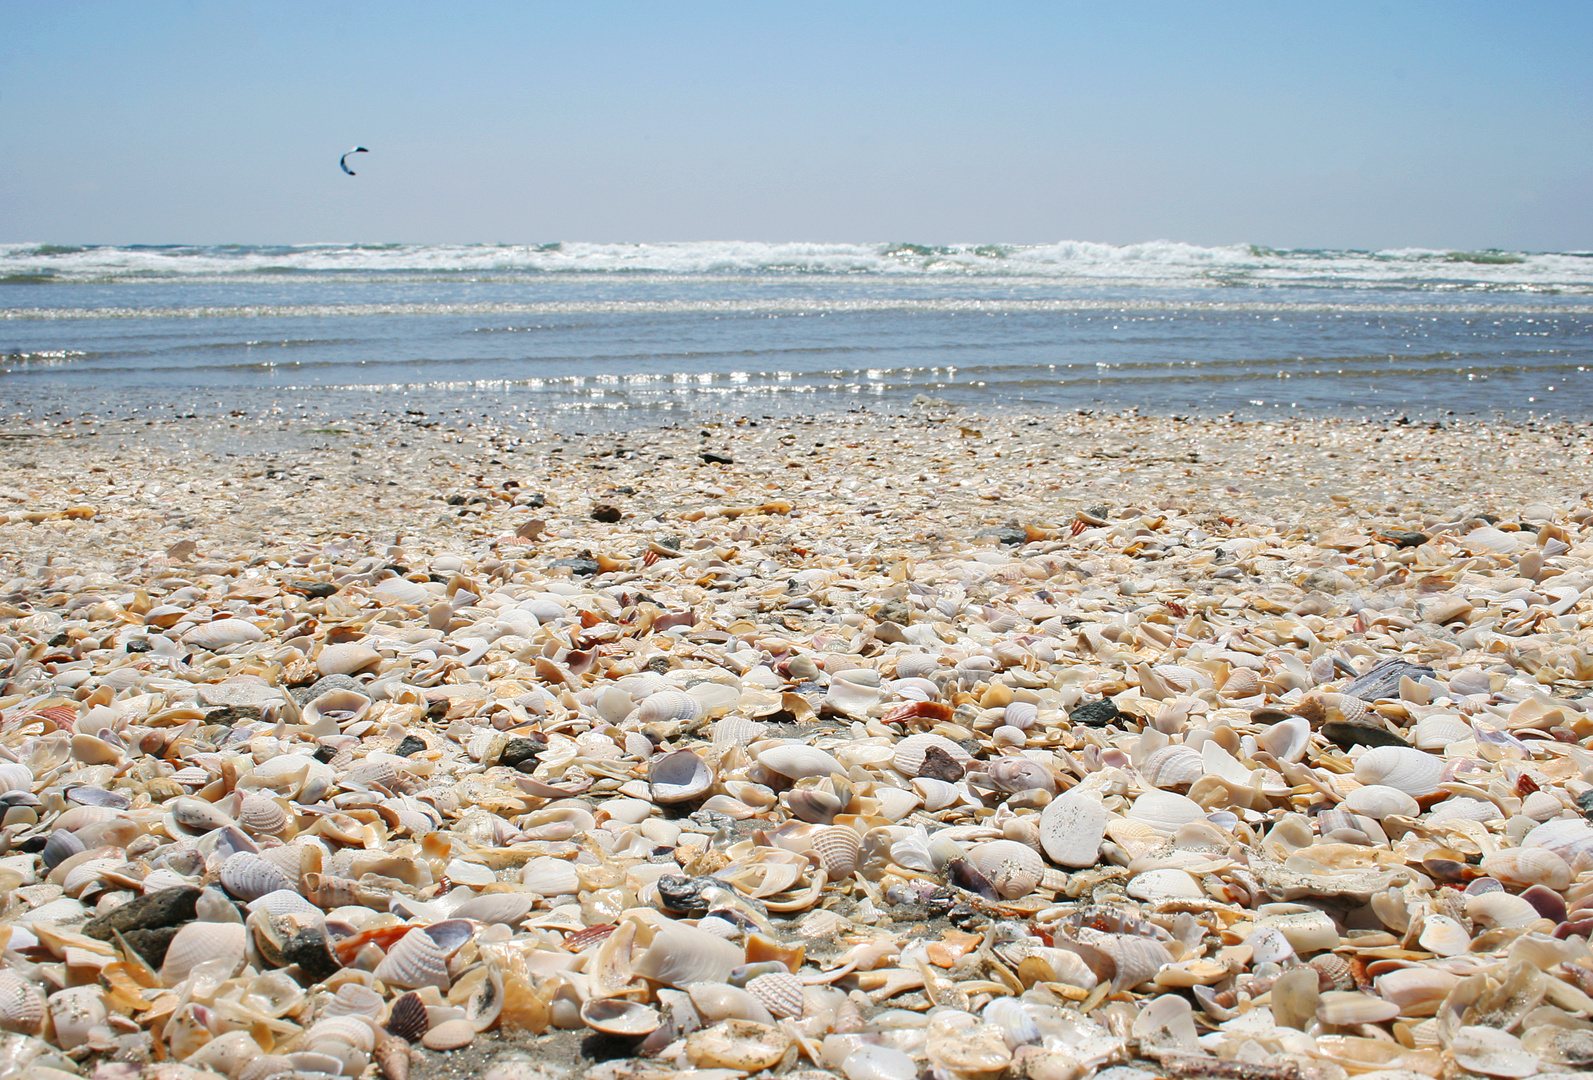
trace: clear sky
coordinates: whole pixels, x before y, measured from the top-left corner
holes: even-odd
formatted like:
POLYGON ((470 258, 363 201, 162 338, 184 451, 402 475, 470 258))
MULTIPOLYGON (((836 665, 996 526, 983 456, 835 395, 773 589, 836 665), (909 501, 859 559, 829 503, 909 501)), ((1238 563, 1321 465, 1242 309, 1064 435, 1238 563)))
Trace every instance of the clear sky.
POLYGON ((948 242, 1138 241, 1155 239, 1282 246, 1593 249, 1593 2, 1423 3, 882 3, 878 2, 434 3, 0 0, 0 241, 132 243, 361 241, 500 242, 752 239, 948 242), (337 156, 357 142, 370 148, 351 179, 337 171, 337 156))

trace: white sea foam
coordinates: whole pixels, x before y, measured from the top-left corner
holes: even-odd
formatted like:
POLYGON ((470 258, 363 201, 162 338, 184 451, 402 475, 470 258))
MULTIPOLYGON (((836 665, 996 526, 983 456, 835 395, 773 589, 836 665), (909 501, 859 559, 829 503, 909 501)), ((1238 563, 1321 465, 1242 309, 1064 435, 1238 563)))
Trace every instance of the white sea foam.
POLYGON ((1398 286, 1444 290, 1469 288, 1593 292, 1593 253, 1462 252, 1420 249, 1374 251, 1277 250, 1245 245, 1206 247, 1167 241, 1122 245, 1067 241, 1040 245, 957 245, 717 242, 633 244, 568 243, 541 245, 338 245, 167 247, 60 246, 29 244, 0 245, 0 280, 93 281, 146 278, 235 278, 256 275, 433 275, 483 277, 555 274, 712 275, 864 275, 1038 279, 1129 285, 1398 286))

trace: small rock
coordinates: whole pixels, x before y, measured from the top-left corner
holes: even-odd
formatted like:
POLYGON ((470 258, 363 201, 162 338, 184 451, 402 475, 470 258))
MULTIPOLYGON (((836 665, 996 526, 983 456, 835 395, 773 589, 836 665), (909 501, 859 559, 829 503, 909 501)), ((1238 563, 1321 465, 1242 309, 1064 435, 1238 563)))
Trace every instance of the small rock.
POLYGON ((426 742, 412 735, 406 735, 394 750, 395 756, 408 757, 426 750, 426 742))
POLYGON ((1410 746, 1408 742, 1379 724, 1363 721, 1342 720, 1325 722, 1320 729, 1321 735, 1345 749, 1355 745, 1370 746, 1410 746))
POLYGON ((1431 538, 1426 534, 1415 531, 1396 529, 1381 530, 1376 534, 1377 538, 1391 543, 1400 548, 1416 547, 1427 542, 1431 538))
POLYGON ((733 459, 730 455, 717 453, 708 451, 701 452, 701 458, 704 463, 733 464, 733 459))
POLYGON ((925 749, 923 762, 919 768, 917 776, 954 783, 962 779, 964 771, 961 765, 945 750, 940 747, 931 745, 925 749))
POLYGON ((598 504, 593 507, 591 516, 594 520, 604 523, 611 523, 618 522, 622 516, 621 510, 617 507, 610 504, 598 504))
POLYGON ((975 534, 976 538, 994 537, 1000 544, 1009 545, 1021 545, 1027 542, 1028 538, 1027 534, 1023 529, 1010 526, 1001 526, 981 530, 975 534))
POLYGON ((530 761, 534 762, 539 754, 546 749, 546 744, 525 738, 514 738, 507 743, 499 759, 498 764, 513 768, 524 762, 530 761))
POLYGON ((568 568, 574 576, 596 576, 600 571, 600 567, 594 559, 587 557, 576 557, 556 560, 549 564, 551 568, 568 568))
POLYGON ((1069 712, 1069 719, 1074 723, 1100 727, 1107 726, 1119 718, 1120 713, 1110 698, 1105 698, 1080 705, 1069 712))

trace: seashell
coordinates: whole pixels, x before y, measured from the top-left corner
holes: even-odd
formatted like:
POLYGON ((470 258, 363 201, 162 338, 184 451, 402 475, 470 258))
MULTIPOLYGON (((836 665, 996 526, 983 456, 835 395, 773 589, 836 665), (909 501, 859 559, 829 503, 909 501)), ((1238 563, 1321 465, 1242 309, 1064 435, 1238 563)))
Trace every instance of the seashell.
POLYGON ((842 825, 824 826, 814 833, 810 843, 811 849, 818 859, 819 865, 826 873, 830 881, 839 881, 849 877, 858 869, 861 847, 861 838, 851 827, 842 825))
MULTIPOLYGON (((905 777, 915 777, 924 772, 931 748, 939 750, 961 770, 965 770, 973 759, 961 746, 949 739, 933 734, 917 734, 908 737, 896 745, 891 765, 905 777)), ((925 773, 940 779, 953 779, 931 773, 925 773)))
MULTIPOLYGON (((334 1068, 346 1075, 358 1075, 363 1071, 375 1047, 377 1032, 372 1024, 358 1016, 337 1016, 319 1020, 303 1034, 301 1044, 310 1054, 332 1062, 334 1068)), ((299 1061, 297 1067, 303 1069, 308 1063, 299 1061)), ((314 1071, 324 1071, 325 1066, 314 1071)))
POLYGON ((1165 965, 1172 962, 1172 955, 1162 943, 1152 938, 1104 932, 1081 926, 1067 935, 1060 935, 1055 938, 1055 946, 1078 954, 1102 982, 1109 981, 1114 991, 1129 989, 1149 980, 1165 965))
POLYGON ((337 675, 351 676, 369 670, 379 664, 382 658, 380 654, 368 646, 350 642, 325 645, 316 656, 316 668, 322 677, 337 675))
POLYGON ((1414 748, 1377 745, 1360 756, 1355 765, 1355 778, 1363 784, 1387 785, 1416 798, 1436 793, 1444 768, 1444 759, 1414 748))
POLYGON ((1132 897, 1150 902, 1173 899, 1189 899, 1204 898, 1205 894, 1194 877, 1184 870, 1173 868, 1163 868, 1146 871, 1137 875, 1130 881, 1126 891, 1132 897))
POLYGON ((580 1019, 590 1028, 603 1034, 625 1038, 643 1038, 659 1028, 663 1021, 658 1011, 640 1003, 615 998, 589 999, 580 1008, 580 1019))
POLYGON ((358 982, 348 982, 341 985, 323 1010, 322 1016, 350 1016, 361 1017, 373 1022, 379 1019, 385 1007, 385 1002, 381 994, 358 982))
POLYGON ((454 919, 466 919, 490 925, 497 924, 516 925, 527 916, 535 905, 537 897, 532 893, 491 892, 467 900, 453 908, 450 914, 454 919))
POLYGON ((1526 1051, 1520 1039, 1497 1028, 1475 1025, 1459 1028, 1452 1037, 1449 1050, 1456 1063, 1469 1072, 1487 1076, 1513 1079, 1533 1076, 1539 1072, 1539 1059, 1526 1051))
POLYGON ((911 781, 912 789, 922 801, 924 809, 932 813, 956 804, 962 797, 962 790, 955 784, 941 780, 925 777, 920 777, 911 781))
POLYGON ((1433 1015, 1450 992, 1459 981, 1459 975, 1433 967, 1418 966, 1398 969, 1380 974, 1373 983, 1379 995, 1399 1007, 1401 1015, 1416 1017, 1433 1015))
POLYGON ((485 1031, 497 1022, 502 1011, 505 991, 503 977, 496 964, 490 962, 472 969, 457 980, 449 993, 449 1002, 464 1009, 465 1019, 477 1033, 485 1031))
POLYGON ((649 771, 650 794, 654 802, 665 804, 684 802, 703 796, 714 784, 714 775, 708 764, 690 750, 678 750, 653 759, 649 771))
POLYGON ((1010 726, 1026 732, 1033 728, 1039 721, 1039 709, 1035 704, 1025 701, 1013 701, 1006 706, 1003 712, 1003 722, 1006 726, 1010 726))
POLYGON ((1169 789, 1188 786, 1205 774, 1205 768, 1200 752, 1183 745, 1168 745, 1154 751, 1140 764, 1138 771, 1146 783, 1156 788, 1169 789))
POLYGON ((60 990, 50 996, 47 1004, 56 1045, 64 1051, 74 1050, 87 1042, 93 1029, 106 1023, 108 1015, 104 989, 97 985, 83 985, 60 990))
POLYGON ((168 946, 160 972, 162 980, 170 987, 184 980, 199 965, 214 962, 231 963, 223 977, 231 977, 244 962, 248 932, 241 922, 192 922, 180 927, 168 946))
POLYGON ((166 819, 180 829, 196 833, 208 832, 235 824, 232 819, 212 804, 201 799, 190 797, 174 799, 166 805, 166 819))
POLYGON ((1452 797, 1434 806, 1427 818, 1428 823, 1437 823, 1450 820, 1468 820, 1482 822, 1498 820, 1503 816, 1498 807, 1491 801, 1466 797, 1452 797))
POLYGON ((279 836, 288 830, 289 816, 287 809, 279 802, 266 796, 250 793, 243 796, 239 806, 237 822, 240 826, 253 835, 279 836))
POLYGON ((32 771, 26 764, 12 761, 0 761, 0 792, 30 792, 35 779, 32 771))
POLYGON ((880 815, 893 822, 901 821, 922 804, 922 799, 916 792, 894 787, 876 786, 872 796, 878 805, 878 811, 880 815))
POLYGON ((1522 839, 1519 846, 1523 848, 1536 847, 1546 848, 1558 855, 1568 864, 1574 865, 1579 855, 1593 850, 1593 828, 1582 818, 1558 818, 1543 823, 1530 830, 1522 839))
POLYGON ((746 745, 762 737, 767 728, 765 724, 742 716, 730 715, 722 718, 714 723, 712 731, 712 741, 715 746, 738 745, 746 745))
POLYGON ((1042 812, 1040 822, 1040 841, 1046 855, 1053 863, 1063 867, 1078 868, 1094 866, 1099 860, 1101 842, 1105 838, 1108 819, 1107 811, 1099 799, 1088 793, 1069 792, 1050 802, 1042 812))
POLYGON ((1310 724, 1305 718, 1296 716, 1275 723, 1256 736, 1256 746, 1281 762, 1297 763, 1303 759, 1309 747, 1311 733, 1310 724))
POLYGON ((1196 668, 1179 665, 1155 665, 1150 670, 1163 685, 1177 694, 1181 694, 1202 689, 1214 689, 1215 684, 1213 678, 1206 672, 1196 668))
POLYGON ((45 996, 36 986, 9 971, 0 971, 0 1029, 21 1035, 37 1035, 41 1031, 46 1010, 45 996))
POLYGON ((1529 926, 1541 917, 1530 902, 1518 896, 1502 891, 1496 891, 1478 895, 1469 896, 1466 901, 1466 915, 1483 926, 1491 928, 1515 928, 1529 926))
POLYGON ((1340 1025, 1352 1025, 1381 1022, 1392 1019, 1400 1014, 1399 1006, 1384 999, 1355 991, 1328 991, 1321 994, 1316 1016, 1323 1024, 1340 1025))
POLYGON ((1025 757, 1002 757, 990 762, 983 773, 992 786, 1001 791, 1016 792, 1031 790, 1042 790, 1054 796, 1057 791, 1056 780, 1050 771, 1037 762, 1025 757))
MULTIPOLYGON (((389 1012, 385 1027, 390 1034, 410 1042, 416 1041, 429 1029, 429 1015, 425 1004, 419 995, 413 992, 408 992, 395 999, 389 1012)), ((379 1006, 381 1000, 378 995, 377 1000, 379 1006)))
POLYGON ((724 982, 735 967, 744 961, 744 954, 741 948, 704 931, 679 923, 669 923, 655 931, 652 943, 634 965, 635 975, 673 987, 699 982, 724 982))
POLYGON ((1470 739, 1475 735, 1469 723, 1458 716, 1446 714, 1435 714, 1424 717, 1415 725, 1412 741, 1417 748, 1423 750, 1441 750, 1454 743, 1470 739))
POLYGON ((803 821, 815 824, 831 824, 835 816, 846 808, 838 796, 828 791, 810 788, 794 789, 781 795, 781 800, 795 817, 803 821))
POLYGON ((1011 900, 1026 896, 1038 886, 1045 871, 1044 862, 1038 852, 1024 844, 1011 840, 993 840, 975 845, 969 852, 968 860, 991 885, 1002 899, 1011 900))
POLYGON ((371 593, 394 600, 400 603, 412 606, 417 606, 432 600, 431 592, 422 584, 403 577, 394 576, 377 583, 371 593))
POLYGON ((773 1024, 774 1018, 760 1000, 748 990, 733 984, 705 982, 691 984, 686 988, 693 1007, 705 1023, 715 1023, 725 1020, 743 1020, 766 1024, 773 1024))
POLYGON ((1386 785, 1370 784, 1351 791, 1342 804, 1343 808, 1357 814, 1361 814, 1379 821, 1394 815, 1413 817, 1420 813, 1420 807, 1416 800, 1404 792, 1386 785))
POLYGON ((755 977, 746 983, 746 990, 761 1002, 771 1016, 777 1020, 802 1017, 805 1011, 806 1004, 802 980, 789 972, 769 972, 755 977))
POLYGON ((1253 670, 1244 666, 1233 669, 1222 683, 1220 691, 1222 696, 1230 699, 1251 697, 1262 692, 1263 688, 1260 676, 1253 670))
POLYGON ((403 1039, 390 1035, 378 1037, 373 1049, 372 1056, 384 1080, 409 1080, 409 1076, 412 1057, 409 1042, 403 1039))
POLYGON ((222 864, 219 873, 221 883, 228 893, 240 900, 247 902, 255 900, 273 892, 291 889, 291 882, 279 868, 256 855, 248 852, 236 852, 222 864))
POLYGON ((285 889, 271 892, 247 903, 246 907, 251 913, 258 910, 273 915, 284 915, 298 913, 317 915, 322 914, 320 909, 296 891, 285 889))
POLYGON ((1557 817, 1565 808, 1558 798, 1546 791, 1536 791, 1529 794, 1522 801, 1520 812, 1522 816, 1541 823, 1557 817))
POLYGON ((1547 847, 1502 848, 1485 856, 1481 863, 1482 871, 1511 888, 1524 889, 1537 884, 1558 892, 1568 888, 1574 875, 1565 860, 1547 847))
POLYGON ((365 695, 349 689, 329 689, 304 705, 302 716, 304 725, 313 726, 324 722, 342 728, 365 718, 372 704, 371 699, 365 695))
POLYGON ((433 986, 446 992, 450 983, 445 951, 423 930, 411 930, 392 944, 386 955, 373 971, 375 977, 388 985, 405 989, 433 986))
POLYGON ((917 678, 927 678, 941 667, 939 660, 928 653, 908 653, 897 658, 895 669, 895 679, 917 678))
POLYGON ((1185 796, 1170 792, 1155 790, 1140 794, 1126 815, 1128 819, 1146 824, 1161 835, 1169 837, 1181 826, 1190 822, 1204 819, 1206 811, 1199 804, 1185 796))
POLYGON ((1463 925, 1456 920, 1447 916, 1434 914, 1426 917, 1417 942, 1422 948, 1440 957, 1456 956, 1468 951, 1471 944, 1471 936, 1463 925))
POLYGON ((181 639, 184 643, 213 652, 235 645, 263 641, 266 635, 260 628, 244 619, 227 618, 195 626, 184 634, 181 639))
POLYGON ((634 717, 642 723, 671 722, 687 722, 698 719, 703 713, 702 705, 695 697, 681 690, 669 689, 649 695, 636 706, 634 717))
POLYGON ((760 750, 756 756, 759 763, 773 772, 794 780, 812 776, 827 776, 833 773, 846 774, 847 770, 830 754, 817 748, 798 742, 781 742, 760 750))
POLYGON ((41 853, 41 858, 46 868, 52 870, 68 858, 85 851, 85 844, 74 834, 62 829, 56 829, 48 838, 41 853))
POLYGON ((550 896, 573 894, 581 887, 580 879, 572 863, 564 859, 543 856, 529 859, 522 869, 521 882, 529 892, 550 896))
MULTIPOLYGON (((833 676, 828 689, 822 698, 821 709, 828 712, 837 712, 848 716, 863 717, 880 702, 881 692, 877 685, 872 686, 851 679, 855 672, 844 672, 833 676)), ((868 672, 876 677, 878 673, 868 672)))

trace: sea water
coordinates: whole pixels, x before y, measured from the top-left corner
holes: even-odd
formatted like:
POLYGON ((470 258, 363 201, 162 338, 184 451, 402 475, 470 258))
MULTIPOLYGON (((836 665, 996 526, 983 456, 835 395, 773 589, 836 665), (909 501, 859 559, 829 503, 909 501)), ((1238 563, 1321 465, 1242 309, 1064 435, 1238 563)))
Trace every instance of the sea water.
POLYGON ((1129 408, 1159 413, 1593 416, 1593 253, 1273 250, 1247 246, 1053 244, 1043 245, 701 243, 662 244, 182 246, 94 247, 0 244, 0 411, 13 418, 95 412, 214 414, 235 410, 317 416, 458 409, 506 412, 555 424, 633 424, 716 416, 905 409, 932 401, 975 410, 1129 408))

